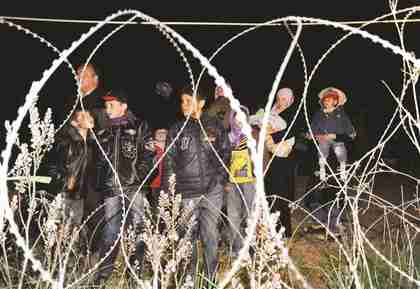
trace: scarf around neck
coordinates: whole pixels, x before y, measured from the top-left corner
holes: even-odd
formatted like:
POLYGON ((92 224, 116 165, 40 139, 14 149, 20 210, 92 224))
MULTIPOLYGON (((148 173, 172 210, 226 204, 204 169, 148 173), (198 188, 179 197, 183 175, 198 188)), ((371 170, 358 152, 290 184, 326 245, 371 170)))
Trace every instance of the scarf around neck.
POLYGON ((128 122, 128 118, 127 116, 123 116, 121 117, 113 118, 108 121, 110 121, 110 125, 113 126, 120 126, 128 124, 129 120, 128 122))

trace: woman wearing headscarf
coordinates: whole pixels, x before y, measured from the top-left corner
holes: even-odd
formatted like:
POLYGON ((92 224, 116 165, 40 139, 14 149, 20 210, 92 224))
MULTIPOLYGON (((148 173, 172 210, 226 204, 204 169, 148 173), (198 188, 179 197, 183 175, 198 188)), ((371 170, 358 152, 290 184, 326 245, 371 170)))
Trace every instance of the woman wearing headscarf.
POLYGON ((270 113, 270 117, 265 142, 265 148, 268 152, 268 160, 266 160, 265 173, 265 189, 270 202, 272 212, 280 211, 278 226, 285 226, 285 231, 284 233, 286 238, 290 238, 292 234, 291 217, 289 203, 294 200, 295 162, 290 153, 291 153, 294 142, 294 138, 290 138, 289 136, 285 136, 288 126, 291 124, 281 116, 286 109, 289 108, 294 101, 293 91, 289 88, 281 88, 276 95, 276 101, 270 113))

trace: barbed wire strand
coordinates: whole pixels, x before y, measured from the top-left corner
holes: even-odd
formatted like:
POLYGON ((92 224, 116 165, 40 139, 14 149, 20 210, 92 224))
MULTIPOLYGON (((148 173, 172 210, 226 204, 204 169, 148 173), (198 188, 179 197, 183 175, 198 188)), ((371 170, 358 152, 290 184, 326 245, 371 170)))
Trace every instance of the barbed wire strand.
MULTIPOLYGON (((178 26, 232 26, 247 27, 259 25, 260 26, 284 26, 284 23, 263 23, 266 21, 258 22, 214 22, 210 21, 206 22, 200 21, 163 21, 159 24, 178 26)), ((23 21, 42 22, 68 23, 75 24, 97 24, 103 22, 99 20, 76 19, 54 18, 27 17, 11 16, 0 16, 0 23, 2 19, 23 21)), ((412 19, 395 19, 375 21, 373 24, 384 24, 407 23, 420 23, 420 18, 416 18, 412 19)), ((350 20, 348 21, 335 21, 335 23, 350 25, 362 25, 370 22, 373 20, 350 20)), ((157 25, 159 22, 149 21, 131 21, 126 24, 135 25, 157 25)), ((323 24, 306 22, 301 25, 305 26, 321 26, 323 24)), ((123 24, 127 21, 111 21, 106 24, 123 24)), ((289 25, 296 25, 295 22, 289 25)), ((420 5, 417 10, 420 11, 420 5)))

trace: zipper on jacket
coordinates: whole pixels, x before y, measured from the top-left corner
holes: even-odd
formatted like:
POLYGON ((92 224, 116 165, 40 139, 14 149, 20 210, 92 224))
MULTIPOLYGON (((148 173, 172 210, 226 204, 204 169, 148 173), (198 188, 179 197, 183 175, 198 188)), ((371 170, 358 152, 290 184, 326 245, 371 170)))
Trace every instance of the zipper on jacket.
POLYGON ((85 139, 83 139, 83 158, 81 170, 79 177, 80 178, 79 189, 79 197, 81 198, 83 197, 82 194, 86 194, 86 192, 83 192, 81 191, 87 189, 85 183, 89 183, 87 181, 88 177, 86 175, 86 167, 87 169, 89 159, 88 158, 88 151, 87 140, 85 139))
MULTIPOLYGON (((79 188, 80 194, 83 193, 87 193, 85 192, 81 192, 82 189, 86 189, 85 184, 87 176, 86 175, 86 169, 88 165, 88 153, 87 140, 85 139, 83 139, 84 155, 83 153, 84 159, 81 175, 80 173, 80 177, 81 181, 79 188)), ((80 197, 82 197, 81 195, 80 197)))
POLYGON ((120 135, 120 128, 118 125, 117 131, 115 135, 114 146, 114 168, 116 173, 114 175, 114 187, 118 187, 117 183, 118 173, 118 168, 117 166, 118 162, 118 158, 119 146, 118 146, 120 135))
MULTIPOLYGON (((201 132, 200 127, 198 127, 198 141, 196 141, 196 150, 198 154, 199 171, 200 177, 200 187, 201 191, 200 194, 204 194, 203 177, 203 173, 201 153, 201 132)), ((193 123, 195 124, 199 126, 200 125, 197 123, 193 123)), ((196 127, 193 128, 197 129, 196 127)), ((198 123, 198 120, 197 121, 198 123)))

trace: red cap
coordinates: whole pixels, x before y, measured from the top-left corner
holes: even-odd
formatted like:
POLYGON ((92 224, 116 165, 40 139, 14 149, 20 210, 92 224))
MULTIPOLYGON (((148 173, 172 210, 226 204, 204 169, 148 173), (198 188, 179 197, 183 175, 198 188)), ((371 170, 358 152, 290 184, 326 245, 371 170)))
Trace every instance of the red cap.
POLYGON ((118 97, 117 97, 109 94, 104 96, 101 98, 105 101, 109 101, 118 100, 118 97))
POLYGON ((124 103, 128 103, 128 96, 126 92, 122 90, 113 90, 111 91, 110 91, 104 96, 102 98, 105 102, 108 101, 113 101, 115 100, 124 103))

